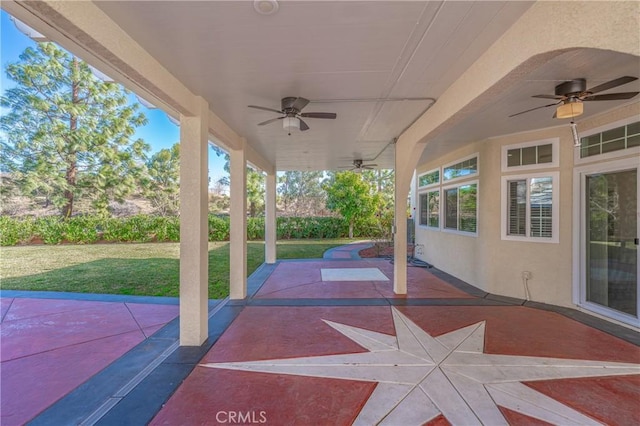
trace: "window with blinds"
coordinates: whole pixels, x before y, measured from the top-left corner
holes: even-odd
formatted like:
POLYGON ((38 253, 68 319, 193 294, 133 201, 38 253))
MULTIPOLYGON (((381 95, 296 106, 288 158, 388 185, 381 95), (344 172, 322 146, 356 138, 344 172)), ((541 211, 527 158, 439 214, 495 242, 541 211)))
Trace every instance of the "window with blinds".
POLYGON ((554 179, 551 175, 510 180, 507 181, 507 208, 506 235, 513 236, 539 238, 553 238, 554 209, 553 205, 554 179))
POLYGON ((507 231, 508 235, 513 235, 526 236, 526 180, 508 181, 508 218, 507 231))

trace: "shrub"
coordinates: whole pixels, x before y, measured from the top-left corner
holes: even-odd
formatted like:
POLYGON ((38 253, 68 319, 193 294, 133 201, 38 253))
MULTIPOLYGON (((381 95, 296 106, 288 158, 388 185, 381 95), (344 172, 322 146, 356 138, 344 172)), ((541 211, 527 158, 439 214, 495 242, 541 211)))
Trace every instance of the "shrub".
MULTIPOLYGON (((16 219, 4 216, 0 217, 0 246, 10 246, 25 242, 39 236, 45 244, 59 244, 63 242, 78 243, 93 243, 98 241, 117 242, 180 241, 180 226, 179 217, 137 215, 125 218, 113 218, 98 216, 77 216, 65 220, 59 217, 27 218, 16 219)), ((277 239, 305 239, 342 238, 348 236, 348 223, 341 217, 278 217, 277 222, 277 239)), ((375 217, 356 221, 354 236, 362 238, 390 238, 389 231, 392 218, 386 217, 380 218, 375 217)), ((230 237, 230 220, 228 216, 208 215, 208 241, 228 241, 230 237)), ((265 222, 263 217, 247 218, 247 240, 263 240, 265 233, 265 222)))
POLYGON ((48 217, 43 217, 36 219, 34 230, 34 237, 40 237, 45 244, 60 244, 65 239, 64 232, 65 228, 63 219, 57 216, 50 216, 48 217))
POLYGON ((247 219, 247 240, 264 240, 265 234, 265 222, 264 217, 251 217, 247 219))
POLYGON ((5 216, 0 216, 0 246, 11 246, 28 241, 33 236, 34 230, 34 222, 32 218, 20 219, 16 219, 5 216))
POLYGON ((209 215, 208 220, 208 225, 209 241, 228 241, 230 237, 230 222, 228 217, 220 217, 213 215, 209 215))
POLYGON ((61 224, 63 231, 63 239, 71 243, 93 243, 99 240, 100 236, 98 231, 100 219, 94 216, 76 216, 65 221, 61 224))
POLYGON ((156 217, 154 226, 155 232, 155 236, 157 241, 165 241, 178 242, 180 239, 180 223, 178 217, 169 217, 164 216, 160 217, 156 217))

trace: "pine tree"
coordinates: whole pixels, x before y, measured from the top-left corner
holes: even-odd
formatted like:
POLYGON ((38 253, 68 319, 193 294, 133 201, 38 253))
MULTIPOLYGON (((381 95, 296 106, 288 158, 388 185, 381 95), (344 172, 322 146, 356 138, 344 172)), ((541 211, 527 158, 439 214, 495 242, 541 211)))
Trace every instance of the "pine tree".
POLYGON ((0 128, 2 132, 0 163, 1 170, 12 172, 24 194, 33 197, 44 197, 61 209, 62 217, 70 217, 74 211, 74 204, 80 199, 90 199, 96 211, 105 213, 111 200, 121 201, 136 188, 137 178, 144 167, 144 156, 149 147, 142 139, 132 140, 136 127, 146 123, 145 115, 137 112, 137 105, 128 105, 127 92, 116 83, 103 82, 93 76, 87 64, 52 43, 40 43, 35 49, 30 47, 21 54, 18 62, 7 65, 6 75, 18 85, 7 90, 0 100, 0 105, 10 111, 0 118, 0 128))

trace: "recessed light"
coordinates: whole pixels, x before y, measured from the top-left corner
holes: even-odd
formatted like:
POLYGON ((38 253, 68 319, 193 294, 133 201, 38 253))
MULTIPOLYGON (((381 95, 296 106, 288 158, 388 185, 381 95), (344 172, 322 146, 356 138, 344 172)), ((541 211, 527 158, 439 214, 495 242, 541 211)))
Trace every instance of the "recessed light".
POLYGON ((254 8, 256 12, 262 15, 271 15, 277 12, 279 8, 279 4, 278 4, 277 0, 254 0, 254 8))

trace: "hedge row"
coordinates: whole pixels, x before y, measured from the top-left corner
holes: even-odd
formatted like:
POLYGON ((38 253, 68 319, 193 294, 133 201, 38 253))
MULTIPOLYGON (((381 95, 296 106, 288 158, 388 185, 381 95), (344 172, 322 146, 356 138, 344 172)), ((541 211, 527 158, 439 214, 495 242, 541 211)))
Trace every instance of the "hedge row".
MULTIPOLYGON (((65 243, 86 244, 98 242, 126 242, 179 241, 179 218, 144 215, 139 215, 126 218, 108 218, 93 216, 79 216, 64 220, 58 217, 26 218, 13 218, 0 215, 0 246, 8 246, 30 243, 58 244, 65 243)), ((348 225, 343 218, 329 217, 278 217, 277 222, 277 239, 324 238, 343 238, 348 236, 348 225)), ((209 241, 229 241, 230 222, 228 217, 210 215, 208 221, 209 241)), ((379 238, 382 228, 375 218, 366 222, 357 224, 354 229, 354 237, 379 238)), ((252 240, 264 240, 264 218, 247 218, 247 239, 252 240)))

